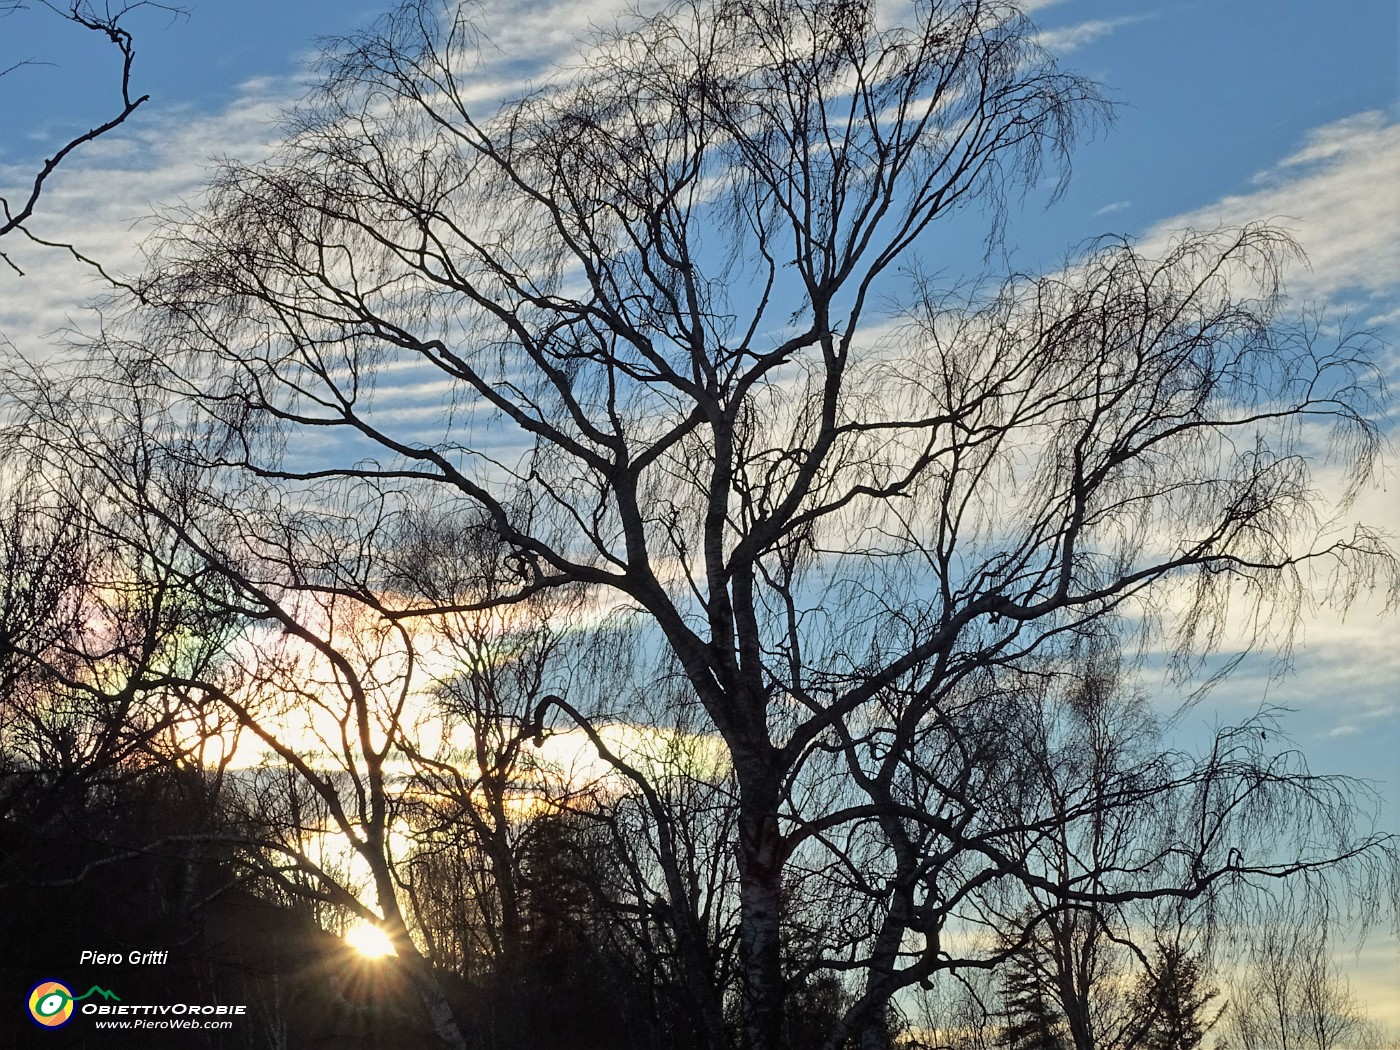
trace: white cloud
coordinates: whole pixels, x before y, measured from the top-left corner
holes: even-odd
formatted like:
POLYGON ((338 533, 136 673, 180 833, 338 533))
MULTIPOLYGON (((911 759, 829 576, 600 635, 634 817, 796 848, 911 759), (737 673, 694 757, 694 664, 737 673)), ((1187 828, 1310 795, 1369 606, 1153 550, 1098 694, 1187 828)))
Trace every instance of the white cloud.
MULTIPOLYGON (((1400 321, 1400 124, 1378 112, 1364 112, 1309 131, 1299 148, 1256 176, 1251 189, 1154 224, 1143 239, 1142 248, 1149 256, 1163 247, 1174 231, 1269 220, 1290 230, 1305 251, 1309 265, 1291 268, 1288 288, 1296 301, 1328 301, 1333 315, 1351 312, 1362 324, 1380 327, 1400 321)), ((1382 594, 1363 594, 1348 611, 1327 605, 1328 580, 1316 579, 1311 590, 1325 603, 1303 614, 1291 677, 1279 684, 1261 672, 1240 674, 1216 696, 1254 706, 1266 698, 1311 711, 1321 724, 1317 735, 1336 740, 1394 734, 1400 717, 1394 684, 1400 680, 1400 649, 1393 640, 1400 623, 1382 594)), ((1394 532, 1400 513, 1396 490, 1397 465, 1392 450, 1384 457, 1372 484, 1357 494, 1356 502, 1334 521, 1334 537, 1358 521, 1394 532)), ((1340 469, 1329 462, 1321 445, 1306 449, 1313 462, 1315 482, 1326 500, 1337 507, 1346 485, 1340 469)), ((1245 626, 1238 623, 1222 642, 1224 649, 1245 644, 1245 626)), ((1393 373, 1393 351, 1379 363, 1393 373)), ((1393 446, 1400 434, 1393 423, 1388 436, 1393 446)))
POLYGON ((1125 210, 1131 207, 1133 201, 1125 200, 1108 203, 1099 208, 1092 213, 1094 217, 1099 217, 1120 212, 1125 210))
MULTIPOLYGON (((158 117, 143 108, 126 125, 86 146, 52 177, 29 228, 47 240, 68 242, 116 272, 130 272, 141 265, 139 246, 157 209, 182 201, 196 202, 219 157, 253 161, 267 154, 277 133, 277 115, 305 95, 307 70, 319 56, 307 53, 302 69, 281 77, 261 76, 240 84, 236 100, 220 113, 202 113, 189 109, 170 111, 158 117)), ((589 0, 563 5, 555 0, 487 0, 473 10, 482 46, 465 84, 470 98, 484 105, 527 90, 572 61, 581 44, 599 29, 660 7, 659 1, 589 0)), ((95 274, 63 253, 24 243, 19 236, 9 236, 3 248, 28 275, 20 279, 7 267, 0 268, 0 333, 22 348, 36 346, 45 334, 70 326, 88 298, 106 290, 95 274)), ((0 194, 25 185, 33 174, 22 167, 0 163, 0 194)))
POLYGON ((1049 51, 1063 55, 1090 44, 1110 34, 1123 25, 1142 20, 1142 16, 1135 16, 1110 19, 1100 19, 1090 20, 1071 26, 1044 30, 1036 34, 1034 42, 1049 51))
MULTIPOLYGON (((1297 149, 1258 173, 1249 189, 1152 224, 1139 243, 1149 257, 1162 251, 1175 231, 1270 221, 1290 231, 1307 255, 1307 264, 1290 268, 1287 288, 1296 302, 1327 302, 1332 319, 1349 312, 1360 324, 1379 327, 1400 322, 1400 125, 1391 115, 1365 111, 1309 131, 1297 149)), ((1219 710, 1253 709, 1267 701, 1298 709, 1313 738, 1353 749, 1396 737, 1400 724, 1395 683, 1400 680, 1400 647, 1394 643, 1400 619, 1381 593, 1361 594, 1349 609, 1329 600, 1331 581, 1323 575, 1308 581, 1318 605, 1303 610, 1289 675, 1278 681, 1264 661, 1245 666, 1211 695, 1219 710)), ((1400 517, 1394 452, 1387 452, 1374 479, 1344 514, 1336 512, 1330 533, 1335 539, 1357 521, 1390 531, 1392 544, 1400 517)), ((1315 483, 1325 502, 1337 508, 1346 485, 1340 468, 1328 461, 1324 444, 1304 448, 1312 463, 1315 483)), ((1234 609, 1219 647, 1227 653, 1249 644, 1250 626, 1234 609)), ((1385 771, 1368 766, 1351 772, 1385 778, 1385 771)), ((1393 350, 1379 362, 1389 373, 1396 370, 1393 350)), ((1393 446, 1400 437, 1400 430, 1392 422, 1388 436, 1393 446)))
MULTIPOLYGON (((51 177, 28 228, 46 240, 70 243, 114 273, 133 272, 141 266, 140 244, 159 209, 180 201, 196 202, 219 157, 230 156, 254 160, 268 153, 278 111, 301 91, 295 80, 263 78, 240 85, 238 97, 222 113, 206 115, 182 109, 155 117, 140 111, 122 128, 89 144, 51 177)), ((108 290, 97 274, 64 252, 26 242, 17 234, 5 238, 4 250, 26 274, 21 278, 7 268, 0 272, 0 331, 23 352, 36 353, 50 332, 73 326, 86 301, 108 290)), ((0 165, 0 187, 22 185, 28 172, 16 167, 0 165)))
POLYGON ((1309 268, 1291 275, 1290 290, 1298 297, 1338 301, 1359 294, 1366 300, 1367 323, 1379 323, 1395 315, 1400 289, 1400 124, 1381 112, 1360 113, 1312 130, 1298 150, 1256 176, 1252 192, 1230 196, 1183 215, 1164 220, 1149 231, 1145 239, 1148 244, 1163 242, 1172 230, 1269 220, 1291 231, 1307 254, 1309 268))

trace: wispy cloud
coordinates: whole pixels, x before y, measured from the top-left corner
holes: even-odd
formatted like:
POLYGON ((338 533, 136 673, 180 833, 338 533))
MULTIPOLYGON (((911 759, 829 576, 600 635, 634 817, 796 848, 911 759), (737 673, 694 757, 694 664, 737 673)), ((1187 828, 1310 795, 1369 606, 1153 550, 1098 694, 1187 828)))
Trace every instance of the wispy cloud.
MULTIPOLYGON (((44 239, 70 243, 114 273, 133 272, 141 267, 140 245, 160 208, 183 201, 196 203, 219 156, 234 156, 254 160, 269 152, 277 111, 297 94, 290 83, 260 81, 243 85, 236 100, 222 112, 210 115, 178 110, 154 119, 144 116, 115 134, 97 140, 52 178, 29 227, 44 239)), ((23 350, 35 351, 43 335, 71 325, 87 298, 108 290, 95 273, 63 252, 30 244, 17 237, 8 238, 4 249, 26 273, 0 272, 0 331, 23 350)), ((0 187, 22 183, 25 171, 0 164, 0 187)))
POLYGON ((1035 36, 1035 42, 1049 51, 1062 55, 1088 45, 1110 34, 1122 26, 1143 20, 1144 16, 1128 16, 1119 18, 1090 20, 1070 26, 1043 30, 1035 36))
MULTIPOLYGON (((303 67, 278 77, 262 76, 240 84, 236 100, 218 113, 179 109, 156 115, 144 110, 132 122, 91 144, 55 175, 30 228, 46 239, 70 243, 114 272, 133 272, 142 266, 140 246, 159 210, 181 202, 196 204, 220 157, 254 161, 270 152, 279 133, 277 116, 305 94, 314 54, 306 54, 303 67)), ((564 5, 552 0, 487 0, 474 10, 482 44, 469 78, 468 93, 484 104, 528 90, 566 62, 596 29, 614 24, 630 10, 646 11, 661 6, 657 0, 630 6, 623 0, 590 0, 564 5)), ((27 276, 19 278, 5 267, 0 274, 0 335, 34 357, 48 353, 46 335, 75 325, 87 299, 108 290, 96 274, 61 252, 28 244, 12 236, 4 247, 27 276)), ((0 163, 0 191, 23 185, 30 174, 25 168, 0 163)))
POLYGON ((1133 201, 1126 200, 1108 203, 1099 208, 1092 213, 1094 217, 1100 217, 1121 212, 1131 207, 1133 201))
MULTIPOLYGON (((1270 221, 1291 231, 1307 255, 1307 263, 1289 271, 1289 290, 1296 301, 1329 301, 1334 316, 1351 310, 1363 324, 1377 326, 1400 322, 1400 125, 1393 116, 1371 110, 1309 130, 1295 150, 1261 170, 1246 190, 1152 224, 1139 242, 1147 256, 1162 250, 1175 231, 1270 221)), ((1398 619, 1383 593, 1361 593, 1348 610, 1331 601, 1335 582, 1322 573, 1308 582, 1313 599, 1302 608, 1285 679, 1275 677, 1279 665, 1260 660, 1243 668, 1212 695, 1222 709, 1255 708, 1266 702, 1298 709, 1304 731, 1334 758, 1340 748, 1363 757, 1351 773, 1383 777, 1373 757, 1400 735, 1400 708, 1395 701, 1395 683, 1400 680, 1400 648, 1393 642, 1398 619)), ((1345 511, 1339 510, 1346 481, 1338 465, 1329 462, 1325 443, 1305 447, 1316 489, 1332 507, 1331 534, 1347 534, 1354 520, 1393 530, 1397 520, 1396 465, 1392 452, 1381 464, 1374 480, 1345 511)), ((1220 643, 1227 653, 1247 645, 1251 623, 1232 615, 1220 643)), ((1099 211, 1105 215, 1130 202, 1114 202, 1099 211)), ((1391 426, 1390 442, 1400 439, 1400 429, 1391 426)))
POLYGON ((1373 730, 1376 722, 1392 722, 1400 718, 1400 708, 1393 702, 1380 701, 1356 713, 1352 720, 1335 725, 1326 735, 1333 738, 1357 735, 1365 731, 1373 730))
POLYGON ((1296 296, 1332 299, 1360 292, 1368 301, 1369 321, 1383 320, 1395 311, 1400 293, 1400 123, 1380 112, 1372 111, 1354 115, 1310 131, 1299 149, 1255 176, 1253 191, 1234 195, 1154 225, 1145 238, 1148 243, 1164 240, 1170 231, 1184 227, 1202 228, 1267 219, 1291 231, 1307 254, 1309 269, 1292 275, 1291 288, 1296 296))

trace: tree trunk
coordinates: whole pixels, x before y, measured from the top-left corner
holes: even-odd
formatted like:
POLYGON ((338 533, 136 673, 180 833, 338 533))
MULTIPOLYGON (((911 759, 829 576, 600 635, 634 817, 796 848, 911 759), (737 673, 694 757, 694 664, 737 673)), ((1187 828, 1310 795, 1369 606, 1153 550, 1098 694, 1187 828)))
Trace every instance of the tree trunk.
POLYGON ((422 975, 415 975, 415 983, 427 1012, 430 1024, 435 1035, 448 1050, 467 1050, 467 1044, 456 1019, 445 996, 436 981, 430 978, 425 980, 422 975))
POLYGON ((779 1050, 783 1047, 784 1015, 781 939, 781 893, 783 861, 776 809, 777 789, 752 791, 741 782, 738 858, 741 914, 740 947, 743 976, 743 1045, 746 1050, 779 1050))
MULTIPOLYGON (((404 966, 423 1004, 432 1030, 446 1050, 467 1050, 467 1044, 459 1024, 429 962, 418 950, 412 939, 394 894, 387 863, 374 866, 380 904, 385 916, 384 928, 395 948, 400 964, 404 966)), ((384 856, 381 850, 375 857, 384 856)))
POLYGON ((429 965, 422 957, 416 956, 403 960, 407 965, 410 977, 424 1007, 432 1030, 442 1045, 449 1050, 467 1050, 467 1044, 460 1026, 440 985, 432 973, 429 965))

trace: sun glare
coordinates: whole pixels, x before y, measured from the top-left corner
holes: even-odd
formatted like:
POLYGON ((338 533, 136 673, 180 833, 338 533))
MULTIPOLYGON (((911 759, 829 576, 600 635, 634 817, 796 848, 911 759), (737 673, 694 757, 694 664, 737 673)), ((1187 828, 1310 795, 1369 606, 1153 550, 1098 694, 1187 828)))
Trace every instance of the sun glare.
POLYGON ((392 942, 382 929, 365 921, 360 921, 343 935, 345 942, 358 953, 369 958, 381 958, 396 955, 392 942))

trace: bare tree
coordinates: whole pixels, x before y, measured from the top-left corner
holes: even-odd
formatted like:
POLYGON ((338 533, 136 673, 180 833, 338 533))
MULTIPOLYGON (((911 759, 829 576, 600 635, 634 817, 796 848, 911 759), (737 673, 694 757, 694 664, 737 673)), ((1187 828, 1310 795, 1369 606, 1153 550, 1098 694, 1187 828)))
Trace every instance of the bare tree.
POLYGON ((1325 910, 1307 915, 1276 913, 1254 927, 1240 974, 1232 987, 1224 1025, 1230 1044, 1245 1050, 1261 1050, 1266 1047, 1284 1050, 1325 1050, 1383 1045, 1377 1028, 1356 1001, 1330 954, 1330 925, 1325 910))
MULTIPOLYGON (((1172 803, 1172 787, 1185 779, 1167 761, 1145 698, 1125 691, 1117 653, 1092 645, 1069 676, 1041 673, 1025 682, 1026 702, 1012 734, 1019 757, 1017 774, 1003 798, 1007 827, 1019 821, 1028 831, 1019 852, 1036 871, 1050 876, 1046 883, 1025 885, 1001 902, 990 900, 990 922, 1015 948, 1011 961, 1025 996, 1048 998, 1063 1021, 1068 1043, 1079 1050, 1133 1046, 1141 1024, 1127 1002, 1128 975, 1138 968, 1140 930, 1151 926, 1131 906, 1066 901, 1054 888, 1086 877, 1119 872, 1179 843, 1152 842, 1160 809, 1172 803)), ((1146 875, 1145 885, 1164 878, 1161 870, 1146 875)))
POLYGON ((151 445, 143 390, 129 383, 103 382, 100 402, 53 398, 18 435, 53 477, 90 473, 108 487, 125 517, 79 539, 97 539, 121 557, 142 557, 153 534, 177 537, 176 548, 195 565, 166 563, 190 608, 236 627, 238 642, 221 649, 210 631, 201 631, 217 661, 146 668, 127 691, 143 703, 172 689, 202 710, 223 711, 231 722, 187 730, 187 742, 236 767, 220 802, 230 822, 207 840, 240 848, 243 863, 286 899, 311 903, 320 922, 337 929, 355 918, 383 928, 419 989, 436 1035, 446 1046, 462 1045, 465 1026, 490 1028, 489 1017, 457 1018, 433 970, 455 971, 502 996, 531 981, 524 868, 547 817, 572 814, 610 841, 626 879, 604 887, 575 866, 578 884, 554 891, 589 894, 599 916, 623 917, 612 940, 645 947, 653 976, 691 988, 680 1000, 712 1044, 721 1037, 725 977, 714 928, 730 919, 715 901, 728 888, 727 835, 715 825, 715 777, 729 776, 704 737, 673 716, 674 734, 649 741, 642 752, 607 741, 609 727, 544 689, 583 676, 594 691, 649 692, 612 665, 605 683, 589 670, 614 651, 596 630, 567 656, 583 664, 561 672, 557 650, 575 600, 561 587, 519 603, 500 603, 496 592, 519 581, 502 560, 510 553, 481 522, 441 519, 404 504, 378 521, 269 505, 247 517, 236 493, 199 484, 182 489, 188 467, 163 459, 168 474, 147 469, 172 450, 151 445), (575 769, 543 756, 559 712, 575 769), (105 420, 100 434, 87 429, 94 414, 105 420))
MULTIPOLYGON (((1204 975, 1217 933, 1260 923, 1260 906, 1280 891, 1246 875, 1307 855, 1309 841, 1319 836, 1340 846, 1347 839, 1346 808, 1375 800, 1366 785, 1312 773, 1267 710, 1238 726, 1223 727, 1197 756, 1167 748, 1143 698, 1122 694, 1117 660, 1094 647, 1063 686, 1043 670, 1025 683, 1024 692, 1042 699, 1022 708, 1022 721, 1013 731, 1020 773, 998 801, 1002 827, 1025 829, 1019 852, 1029 872, 1044 878, 994 885, 985 902, 986 925, 1006 938, 1023 987, 1051 1000, 1070 1045, 1083 1049, 1198 1043, 1216 1019, 1205 1008, 1211 997, 1204 975), (1062 887, 1087 883, 1114 890, 1093 901, 1064 896, 1062 887), (1201 881, 1199 864, 1240 865, 1240 877, 1201 881), (1173 886, 1190 892, 1151 892, 1173 886)), ((1380 890, 1330 885, 1319 869, 1297 871, 1296 891, 1311 893, 1323 908, 1329 899, 1380 890)))
MULTIPOLYGON (((184 535, 212 564, 230 564, 221 530, 242 532, 249 579, 285 579, 371 604, 378 581, 357 568, 356 545, 408 501, 485 520, 515 567, 513 590, 482 600, 387 609, 389 623, 519 603, 566 586, 633 608, 677 667, 727 751, 736 783, 742 1043, 753 1050, 783 1045, 785 989, 824 969, 845 974, 850 995, 826 1045, 884 1046, 894 995, 950 966, 995 966, 1005 951, 965 959, 943 935, 978 917, 996 886, 1019 887, 1089 912, 1388 856, 1388 839, 1353 829, 1345 789, 1305 779, 1260 777, 1242 729, 1199 763, 1166 763, 1169 785, 1130 781, 1009 823, 995 803, 1020 773, 1005 727, 1021 723, 1021 678, 1067 664, 1078 641, 1139 622, 1190 661, 1213 646, 1227 617, 1261 624, 1256 643, 1313 597, 1313 573, 1331 573, 1329 600, 1344 604, 1364 585, 1396 594, 1395 555, 1377 533, 1328 518, 1301 453, 1325 429, 1357 487, 1366 482, 1378 441, 1371 412, 1378 389, 1364 339, 1334 341, 1281 315, 1279 266, 1294 246, 1263 226, 1182 236, 1154 260, 1119 242, 1097 243, 1060 273, 960 299, 900 275, 949 211, 976 204, 1000 223, 1000 200, 1030 183, 1103 108, 1091 85, 1057 70, 1015 8, 988 0, 935 2, 893 26, 875 6, 820 0, 742 4, 694 0, 597 37, 583 62, 522 99, 477 107, 471 14, 413 2, 327 54, 324 88, 289 121, 287 142, 267 165, 224 167, 205 210, 170 226, 139 289, 144 305, 117 365, 170 414, 146 436, 178 470, 199 470, 223 501, 184 535), (1171 791, 1178 833, 1146 869, 1058 871, 1040 866, 1038 839, 1171 791), (1287 856, 1232 851, 1230 813, 1300 788, 1254 813, 1301 814, 1330 830, 1287 856), (791 876, 834 909, 812 959, 785 973, 791 876), (443 399, 440 418, 400 410, 398 381, 443 399), (899 333, 879 339, 876 302, 905 301, 899 333), (355 527, 308 545, 301 539, 332 521, 355 527)), ((375 787, 346 826, 382 828, 384 795, 375 787)), ((326 638, 268 601, 268 616, 315 648, 326 638)), ((551 706, 588 730, 586 714, 560 696, 551 706)))
MULTIPOLYGON (((551 664, 560 639, 550 620, 560 611, 541 598, 529 603, 427 620, 442 652, 448 654, 448 670, 438 674, 438 705, 424 715, 436 721, 440 735, 464 734, 459 754, 440 757, 417 745, 417 732, 407 732, 402 746, 416 766, 418 785, 427 810, 425 827, 482 858, 471 896, 481 915, 468 934, 484 939, 467 954, 513 965, 519 960, 523 921, 519 887, 522 843, 529 822, 520 819, 521 810, 546 799, 546 773, 530 768, 533 757, 528 745, 534 712, 548 691, 551 664)), ((480 605, 513 584, 515 578, 503 561, 509 553, 489 530, 457 518, 436 521, 430 514, 409 515, 386 546, 388 584, 397 592, 434 607, 480 605)))
MULTIPOLYGON (((109 614, 110 634, 154 655, 135 664, 119 686, 129 706, 114 719, 116 730, 129 735, 144 726, 138 712, 170 695, 183 700, 168 717, 183 721, 183 746, 205 752, 200 765, 237 766, 220 799, 230 823, 202 837, 241 850, 241 861, 278 889, 384 928, 423 1000, 430 1023, 449 1047, 465 1045, 432 970, 414 946, 398 894, 393 826, 401 818, 399 749, 408 701, 422 684, 410 680, 418 649, 404 627, 380 615, 386 607, 359 603, 306 559, 317 544, 338 571, 353 575, 369 557, 378 536, 371 527, 349 540, 332 519, 306 530, 293 518, 260 517, 256 529, 239 529, 200 543, 198 517, 211 524, 220 504, 196 472, 171 468, 144 443, 142 402, 133 388, 108 387, 117 411, 45 390, 41 379, 29 387, 30 420, 13 432, 39 477, 88 479, 105 498, 108 514, 84 517, 76 534, 114 558, 117 574, 150 566, 165 577, 134 571, 134 580, 101 579, 92 590, 133 598, 109 614), (190 711, 220 713, 220 719, 190 725, 190 711), (140 601, 170 608, 160 617, 143 616, 140 601), (297 575, 282 571, 295 557, 302 568, 297 575), (97 432, 89 425, 95 411, 105 422, 97 432)), ((123 653, 103 633, 91 658, 97 667, 123 653)), ((80 645, 92 646, 91 631, 84 630, 80 645)))
MULTIPOLYGON (((21 428, 5 427, 0 438, 8 447, 0 462, 0 819, 37 834, 115 788, 208 758, 208 774, 218 776, 219 756, 203 754, 203 737, 217 732, 217 716, 178 689, 147 687, 153 680, 207 673, 219 662, 229 623, 215 611, 191 598, 177 540, 169 533, 146 533, 144 551, 109 540, 132 524, 90 474, 51 472, 26 454, 21 428)), ((120 852, 134 844, 111 843, 120 852)))
POLYGON ((998 993, 991 971, 976 969, 957 973, 942 973, 912 993, 917 999, 917 1024, 904 1034, 905 1040, 917 1050, 988 1050, 997 1045, 1002 1029, 998 1015, 998 993))
MULTIPOLYGON (((1024 701, 1007 722, 1017 770, 990 808, 1000 807, 1003 826, 1026 829, 1017 852, 1042 880, 998 887, 986 901, 986 925, 1006 940, 1022 991, 1049 998, 1075 1050, 1123 1050, 1140 1045, 1159 1020, 1152 996, 1163 973, 1179 981, 1208 949, 1212 933, 1234 906, 1226 883, 1180 896, 1169 894, 1098 902, 1067 900, 1058 888, 1086 880, 1123 889, 1190 885, 1191 874, 1170 870, 1178 857, 1206 857, 1188 825, 1208 812, 1238 856, 1291 856, 1290 816, 1273 809, 1314 795, 1318 814, 1329 810, 1327 780, 1255 746, 1255 724, 1221 730, 1207 754, 1194 759, 1170 749, 1146 696, 1130 691, 1119 651, 1093 641, 1066 672, 1043 667, 1021 680, 1024 701), (1246 785, 1254 774, 1277 780, 1284 791, 1250 791, 1246 785)), ((1307 825, 1307 806, 1296 815, 1307 825)))

